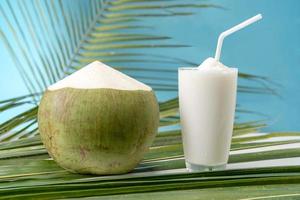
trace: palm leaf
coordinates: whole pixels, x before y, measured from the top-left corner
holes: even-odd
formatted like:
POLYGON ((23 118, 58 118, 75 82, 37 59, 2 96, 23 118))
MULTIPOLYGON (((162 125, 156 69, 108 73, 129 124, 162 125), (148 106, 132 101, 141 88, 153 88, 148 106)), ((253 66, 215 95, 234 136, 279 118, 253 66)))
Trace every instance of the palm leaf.
MULTIPOLYGON (((0 152, 1 158, 0 176, 1 198, 15 198, 30 199, 39 197, 45 199, 96 196, 119 195, 121 193, 123 198, 128 199, 142 197, 137 193, 145 193, 152 192, 148 195, 154 196, 158 195, 162 192, 171 195, 175 193, 183 194, 187 193, 186 199, 194 199, 196 194, 206 193, 209 197, 218 196, 228 192, 229 197, 233 198, 240 195, 244 198, 259 196, 277 194, 279 195, 291 193, 281 191, 276 193, 263 191, 258 193, 262 186, 270 188, 278 188, 277 184, 289 184, 293 188, 299 188, 300 168, 297 166, 273 167, 272 164, 268 167, 258 168, 242 168, 237 165, 252 161, 284 158, 299 157, 299 146, 296 148, 279 148, 278 143, 292 144, 296 134, 299 145, 299 133, 285 133, 277 133, 261 134, 271 140, 262 143, 281 149, 277 151, 262 150, 261 146, 254 143, 251 147, 247 145, 253 141, 258 142, 255 136, 248 135, 246 140, 238 140, 239 136, 235 136, 233 140, 233 145, 246 145, 246 149, 241 146, 238 151, 232 147, 229 164, 229 169, 224 171, 193 173, 186 173, 184 169, 184 160, 182 155, 181 144, 175 145, 168 139, 173 138, 177 139, 177 134, 173 134, 159 133, 150 151, 138 167, 131 174, 107 176, 90 176, 86 175, 72 174, 62 169, 51 160, 41 143, 39 137, 21 139, 17 141, 13 142, 2 143, 0 152), (257 192, 252 194, 247 193, 243 195, 235 193, 231 194, 232 190, 238 188, 236 187, 245 189, 251 187, 257 192), (274 146, 272 139, 283 135, 286 138, 279 141, 274 146), (17 163, 24 166, 17 170, 13 167, 17 163)), ((163 199, 169 199, 166 195, 163 199)))
MULTIPOLYGON (((102 1, 96 0, 85 2, 81 0, 71 1, 58 1, 49 0, 45 1, 33 1, 29 3, 22 1, 4 1, 0 6, 1 11, 8 28, 20 50, 12 48, 6 34, 0 30, 1 38, 5 43, 19 70, 28 89, 31 94, 41 94, 46 87, 94 60, 98 59, 152 86, 155 91, 177 92, 177 67, 181 65, 197 66, 196 63, 177 58, 152 54, 151 48, 178 48, 187 47, 187 45, 173 44, 170 37, 151 34, 151 28, 147 34, 143 29, 150 28, 143 24, 142 18, 158 14, 173 13, 183 12, 186 8, 196 9, 209 8, 215 9, 221 6, 201 2, 187 1, 183 3, 174 0, 162 1, 132 1, 116 0, 112 1, 106 0, 102 1), (23 16, 27 29, 20 23, 16 16, 17 11, 23 16), (27 61, 21 66, 21 60, 27 61), (142 48, 146 53, 139 53, 142 48), (24 30, 28 30, 28 34, 24 34, 24 30), (135 62, 139 67, 132 66, 135 62), (32 50, 27 52, 25 48, 32 50), (14 16, 9 19, 9 15, 14 16), (18 26, 13 26, 14 22, 18 26), (147 67, 150 63, 152 67, 147 67)), ((32 132, 36 124, 25 126, 24 123, 28 123, 36 117, 36 106, 0 124, 0 137, 2 141, 35 135, 36 131, 32 132)), ((263 81, 265 85, 255 86, 239 86, 239 92, 272 94, 276 93, 270 87, 267 79, 263 77, 240 73, 240 77, 258 83, 263 81)), ((7 111, 17 107, 27 106, 34 103, 27 99, 17 101, 13 100, 1 105, 0 112, 7 111)), ((160 114, 165 117, 178 115, 178 104, 174 104, 172 108, 160 114)), ((161 124, 168 125, 177 125, 179 121, 162 119, 161 124)), ((41 95, 33 95, 35 102, 39 99, 41 95)))

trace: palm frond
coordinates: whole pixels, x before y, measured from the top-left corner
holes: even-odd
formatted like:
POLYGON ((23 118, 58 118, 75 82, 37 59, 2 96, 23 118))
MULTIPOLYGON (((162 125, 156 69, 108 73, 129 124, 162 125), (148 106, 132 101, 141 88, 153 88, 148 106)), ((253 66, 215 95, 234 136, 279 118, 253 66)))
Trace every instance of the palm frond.
MULTIPOLYGON (((94 0, 85 2, 80 0, 72 1, 32 1, 28 3, 24 1, 5 1, 1 3, 0 10, 8 29, 4 32, 0 29, 0 35, 20 72, 30 94, 41 94, 46 87, 94 60, 100 60, 150 85, 155 91, 177 92, 177 67, 181 65, 197 66, 197 64, 181 58, 174 58, 151 53, 152 48, 178 48, 187 47, 187 45, 174 44, 170 37, 151 34, 151 28, 147 34, 143 29, 147 28, 142 21, 143 17, 162 17, 171 13, 176 16, 187 8, 195 9, 208 8, 220 8, 220 6, 198 2, 188 1, 184 3, 176 1, 128 1, 118 0, 114 1, 104 0, 94 0), (14 39, 17 43, 18 49, 12 47, 7 37, 8 34, 12 34, 14 39), (17 12, 23 16, 25 24, 21 24, 17 17, 17 12), (139 67, 132 66, 135 62, 139 67), (146 52, 140 53, 141 48, 146 52), (152 67, 147 67, 150 63, 152 67)), ((0 132, 0 140, 5 140, 21 137, 26 137, 25 131, 34 128, 36 124, 29 125, 31 120, 35 122, 37 106, 8 120, 1 125, 0 132), (28 120, 28 113, 32 114, 28 120)), ((239 92, 273 94, 273 90, 268 87, 257 87, 239 86, 239 92)), ((0 111, 4 111, 30 104, 32 101, 18 101, 1 105, 0 111)), ((257 81, 266 79, 261 77, 247 74, 240 74, 240 78, 257 81)), ((174 107, 167 112, 163 111, 160 115, 167 117, 178 115, 178 108, 174 107)), ((164 118, 161 123, 172 125, 178 124, 179 120, 166 122, 164 118)), ((35 102, 39 101, 40 95, 33 95, 35 102)))
MULTIPOLYGON (((284 158, 299 157, 299 146, 292 148, 283 148, 277 144, 294 144, 296 135, 298 144, 299 144, 299 133, 266 133, 259 136, 248 136, 241 140, 238 137, 233 139, 228 170, 224 171, 193 173, 186 173, 184 169, 184 161, 180 144, 175 144, 173 139, 178 140, 178 134, 173 134, 159 133, 150 151, 145 157, 141 164, 131 174, 107 176, 93 176, 74 174, 69 173, 56 165, 54 161, 50 159, 38 136, 31 138, 23 139, 13 142, 2 143, 0 146, 0 162, 1 198, 35 198, 37 197, 45 199, 95 196, 102 196, 124 194, 134 194, 151 192, 150 195, 160 194, 160 191, 171 194, 177 191, 186 192, 189 194, 186 199, 193 198, 195 193, 208 192, 212 189, 217 190, 216 194, 210 195, 219 195, 226 191, 230 193, 234 187, 241 187, 252 186, 259 190, 263 184, 265 187, 276 188, 276 184, 289 184, 293 183, 295 188, 299 183, 299 178, 300 168, 296 166, 273 167, 271 164, 270 167, 242 169, 237 165, 247 162, 284 158), (271 151, 261 148, 267 146, 279 149, 280 150, 271 151), (286 138, 279 140, 276 144, 271 140, 280 136, 286 138), (17 164, 24 166, 17 170, 11 167, 17 164), (269 138, 270 140, 259 143, 258 142, 264 138, 269 138), (259 141, 256 137, 261 137, 259 141), (233 147, 239 145, 239 148, 233 147)), ((248 192, 245 197, 252 196, 248 192)), ((266 195, 263 191, 260 195, 266 195)), ((130 195, 124 199, 132 197, 130 195)), ((283 194, 282 190, 279 194, 283 194)))

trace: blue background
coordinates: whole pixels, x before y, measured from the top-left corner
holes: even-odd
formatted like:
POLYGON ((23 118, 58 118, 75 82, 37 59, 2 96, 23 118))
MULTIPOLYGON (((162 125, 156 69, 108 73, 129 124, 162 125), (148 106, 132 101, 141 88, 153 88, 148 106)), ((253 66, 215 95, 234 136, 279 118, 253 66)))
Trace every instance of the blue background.
MULTIPOLYGON (((188 48, 165 52, 164 49, 156 50, 156 53, 173 55, 173 57, 184 58, 200 64, 206 58, 214 55, 218 34, 232 26, 258 13, 263 13, 263 20, 227 38, 224 43, 221 57, 221 61, 227 66, 238 67, 240 71, 269 77, 281 86, 277 88, 280 97, 265 95, 239 95, 238 99, 238 103, 242 103, 243 107, 265 113, 268 120, 269 126, 265 131, 282 131, 286 130, 293 131, 300 130, 300 120, 299 116, 300 110, 300 65, 300 1, 296 0, 245 0, 227 1, 208 1, 221 5, 227 9, 206 9, 196 10, 196 15, 184 17, 173 18, 147 19, 144 23, 156 26, 155 27, 154 33, 171 36, 176 43, 187 44, 193 46, 188 48)), ((16 69, 3 44, 0 42, 0 99, 4 99, 28 93, 16 69)), ((160 99, 166 99, 175 96, 175 93, 158 93, 160 99)), ((1 122, 13 113, 1 113, 0 118, 1 122)), ((245 118, 252 118, 257 117, 250 115, 245 118)), ((1 27, 5 24, 0 22, 1 27)))

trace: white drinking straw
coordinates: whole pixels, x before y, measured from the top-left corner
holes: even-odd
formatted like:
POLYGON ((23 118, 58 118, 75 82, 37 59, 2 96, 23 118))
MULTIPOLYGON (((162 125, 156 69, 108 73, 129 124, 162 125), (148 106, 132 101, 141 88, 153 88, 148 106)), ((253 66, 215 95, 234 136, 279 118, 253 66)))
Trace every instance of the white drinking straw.
POLYGON ((262 15, 260 14, 257 15, 233 27, 221 33, 219 36, 216 50, 215 57, 216 60, 219 61, 221 53, 222 46, 224 38, 233 33, 261 19, 262 19, 262 15))

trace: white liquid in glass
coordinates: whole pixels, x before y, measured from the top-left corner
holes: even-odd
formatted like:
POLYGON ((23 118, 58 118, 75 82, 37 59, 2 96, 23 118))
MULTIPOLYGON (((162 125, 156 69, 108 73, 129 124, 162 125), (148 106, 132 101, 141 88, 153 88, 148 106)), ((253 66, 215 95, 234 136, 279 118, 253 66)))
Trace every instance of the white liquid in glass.
POLYGON ((214 169, 215 166, 225 166, 228 160, 229 153, 233 129, 234 116, 236 103, 237 81, 238 70, 235 68, 229 68, 212 58, 208 58, 201 64, 199 68, 179 68, 179 93, 180 113, 184 151, 187 167, 190 171, 194 170, 189 168, 200 169, 214 169))

